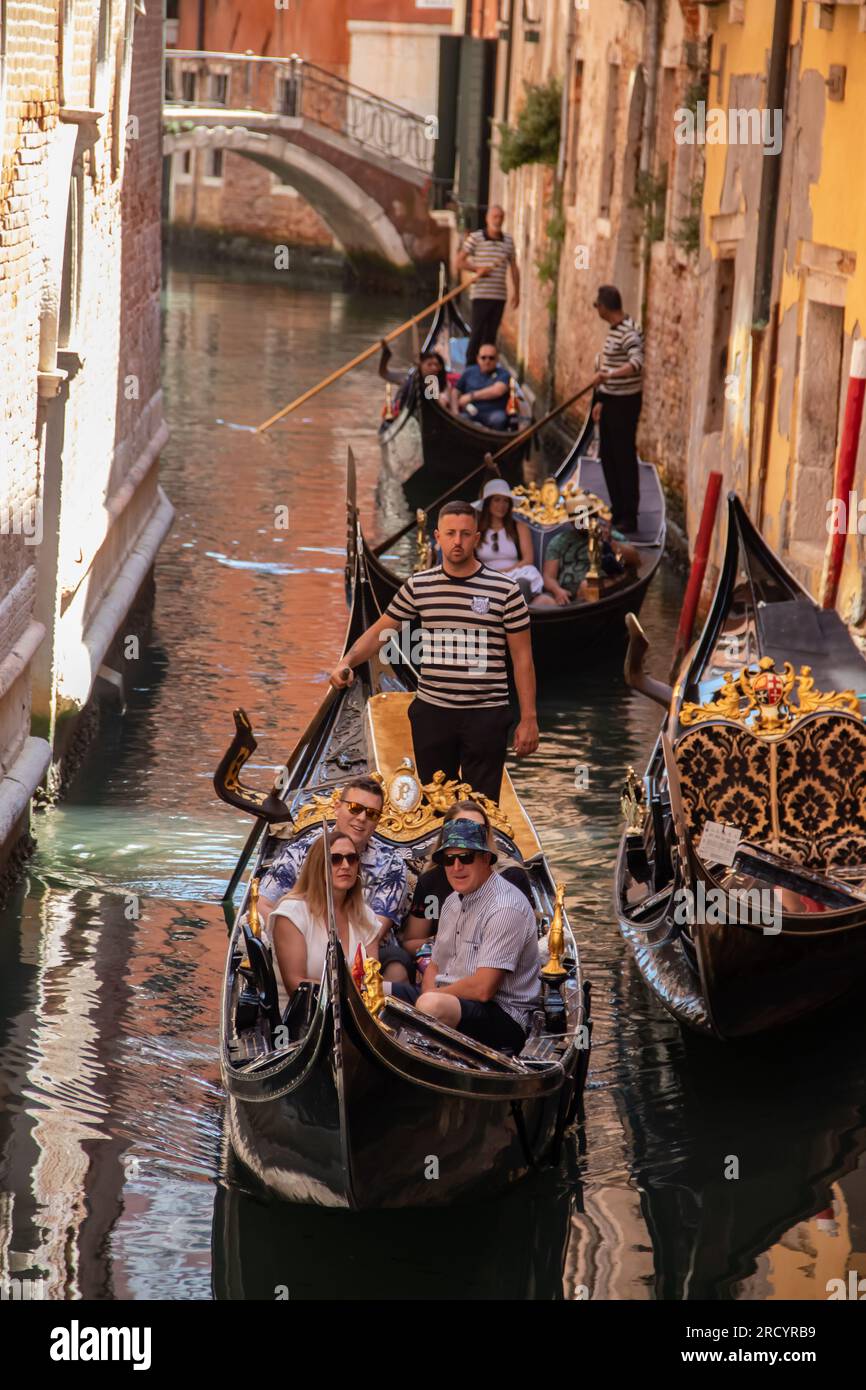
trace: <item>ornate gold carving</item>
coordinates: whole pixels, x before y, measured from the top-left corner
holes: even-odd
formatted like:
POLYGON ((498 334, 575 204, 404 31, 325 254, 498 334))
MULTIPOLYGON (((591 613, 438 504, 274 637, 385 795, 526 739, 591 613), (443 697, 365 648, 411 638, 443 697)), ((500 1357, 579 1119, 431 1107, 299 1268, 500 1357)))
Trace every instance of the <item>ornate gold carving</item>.
MULTIPOLYGON (((446 779, 442 771, 435 772, 432 782, 421 788, 421 798, 411 809, 403 810, 394 805, 389 794, 390 787, 405 779, 418 780, 412 759, 406 758, 386 789, 381 773, 370 774, 384 787, 385 799, 382 815, 375 829, 386 839, 398 842, 410 842, 436 828, 445 812, 457 801, 472 799, 486 811, 492 826, 510 838, 514 839, 514 829, 497 804, 465 783, 446 779)), ((337 804, 342 796, 342 789, 335 789, 331 794, 315 796, 301 807, 295 817, 293 833, 314 824, 334 819, 337 804)))
POLYGON ((590 517, 600 517, 605 520, 610 520, 611 514, 609 508, 596 495, 583 491, 574 480, 568 483, 561 493, 555 479, 549 477, 539 486, 533 482, 526 487, 518 486, 512 490, 515 501, 515 513, 536 524, 544 526, 558 524, 574 518, 576 524, 586 525, 590 517))
POLYGON ((601 567, 602 553, 602 544, 600 530, 597 520, 593 519, 588 526, 588 549, 589 567, 585 577, 589 580, 599 580, 603 578, 601 567))
POLYGON ((540 972, 542 979, 551 982, 560 982, 568 973, 561 962, 565 947, 563 919, 564 909, 564 884, 559 881, 556 885, 556 891, 553 917, 548 937, 548 961, 540 972))
POLYGON ((250 882, 249 895, 248 923, 254 936, 261 938, 261 925, 258 907, 259 889, 259 877, 253 877, 250 882))
POLYGON ((367 1010, 375 1017, 380 1013, 386 1001, 381 974, 381 966, 379 961, 376 957, 368 955, 364 960, 364 972, 362 993, 367 1010))
POLYGON ((432 568, 432 547, 427 532, 427 513, 419 507, 416 511, 417 532, 416 537, 416 559, 414 567, 415 573, 432 568))
POLYGON ((643 791, 641 785, 636 776, 634 768, 629 766, 620 802, 627 832, 642 832, 646 817, 646 809, 643 803, 643 791))
POLYGON ((810 666, 803 665, 796 676, 790 662, 784 662, 783 674, 776 673, 773 657, 762 657, 758 663, 757 673, 746 666, 736 678, 730 673, 725 673, 722 686, 713 699, 702 704, 685 701, 679 714, 682 725, 689 726, 712 720, 727 719, 748 727, 751 732, 762 737, 773 737, 788 732, 799 719, 818 710, 845 711, 862 719, 856 694, 853 690, 822 692, 816 689, 810 666), (797 704, 790 701, 796 683, 797 689, 797 704))

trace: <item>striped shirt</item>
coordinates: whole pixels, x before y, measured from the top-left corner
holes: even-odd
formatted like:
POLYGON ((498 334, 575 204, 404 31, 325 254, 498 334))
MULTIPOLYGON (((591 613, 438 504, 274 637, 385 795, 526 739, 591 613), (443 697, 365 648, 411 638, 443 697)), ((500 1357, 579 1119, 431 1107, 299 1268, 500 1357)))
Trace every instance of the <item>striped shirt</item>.
POLYGON ((483 885, 469 894, 451 893, 443 904, 431 958, 437 968, 436 985, 450 984, 474 974, 478 969, 491 968, 508 972, 492 1000, 527 1031, 531 1014, 539 1000, 539 943, 535 913, 523 893, 497 873, 493 872, 483 885))
POLYGON ((603 349, 602 369, 606 371, 618 370, 629 363, 638 370, 632 374, 602 383, 599 388, 600 393, 619 396, 636 394, 642 390, 644 355, 643 337, 640 329, 630 317, 626 316, 620 323, 610 328, 603 349))
POLYGON ((509 264, 514 265, 516 253, 513 238, 508 234, 503 234, 500 239, 489 238, 483 228, 468 235, 463 244, 463 248, 478 269, 494 265, 498 267, 471 285, 469 291, 470 300, 481 299, 507 300, 506 258, 509 264))
POLYGON ((443 708, 508 706, 509 700, 506 660, 507 634, 529 629, 529 614, 523 597, 513 579, 482 566, 469 578, 450 577, 441 566, 412 575, 402 586, 384 612, 397 624, 414 624, 417 629, 403 645, 420 671, 417 698, 443 708))

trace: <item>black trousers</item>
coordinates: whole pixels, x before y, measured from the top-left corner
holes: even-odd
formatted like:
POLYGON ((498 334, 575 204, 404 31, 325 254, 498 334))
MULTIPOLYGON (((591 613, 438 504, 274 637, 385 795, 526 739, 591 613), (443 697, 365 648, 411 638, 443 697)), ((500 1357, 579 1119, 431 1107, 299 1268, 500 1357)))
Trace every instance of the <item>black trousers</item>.
POLYGON ((506 302, 500 299, 472 299, 471 304, 472 331, 467 348, 466 361, 467 367, 475 363, 480 346, 485 343, 496 344, 498 333, 506 302))
POLYGON ((635 531, 637 527, 639 480, 636 435, 642 400, 642 392, 621 396, 608 395, 602 392, 597 396, 602 405, 600 424, 600 454, 603 471, 611 502, 613 523, 625 531, 635 531))
POLYGON ((422 785, 429 783, 437 771, 443 772, 448 780, 460 778, 476 791, 498 802, 512 719, 510 708, 506 706, 462 709, 441 707, 416 698, 409 708, 416 767, 422 785))

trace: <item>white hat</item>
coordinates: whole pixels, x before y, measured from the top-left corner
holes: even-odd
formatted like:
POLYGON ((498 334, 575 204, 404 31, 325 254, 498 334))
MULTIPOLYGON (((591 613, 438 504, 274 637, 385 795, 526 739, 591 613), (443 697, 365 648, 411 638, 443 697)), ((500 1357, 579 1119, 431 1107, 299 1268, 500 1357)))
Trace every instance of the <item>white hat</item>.
POLYGON ((504 496, 514 501, 514 495, 506 481, 500 478, 496 478, 491 480, 485 484, 481 497, 472 504, 475 508, 481 508, 486 500, 492 496, 504 496))

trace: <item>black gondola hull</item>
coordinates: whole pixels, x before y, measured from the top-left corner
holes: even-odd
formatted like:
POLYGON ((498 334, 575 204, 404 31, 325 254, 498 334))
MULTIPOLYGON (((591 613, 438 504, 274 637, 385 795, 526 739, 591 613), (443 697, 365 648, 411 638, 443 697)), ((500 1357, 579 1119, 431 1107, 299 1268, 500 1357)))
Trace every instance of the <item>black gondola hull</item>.
POLYGON ((342 982, 338 1007, 325 1003, 312 1038, 281 1066, 269 1073, 266 1085, 239 1086, 238 1072, 224 1067, 230 1139, 236 1155, 266 1187, 293 1202, 357 1209, 439 1206, 499 1194, 554 1155, 555 1140, 571 1107, 576 1085, 582 1080, 580 1054, 571 1053, 570 1072, 479 1077, 469 1072, 460 1078, 401 1049, 370 1017, 341 964, 342 982), (385 1138, 396 1132, 400 1144, 388 1144, 385 1162, 385 1138), (341 1019, 335 1040, 335 1014, 341 1019))

